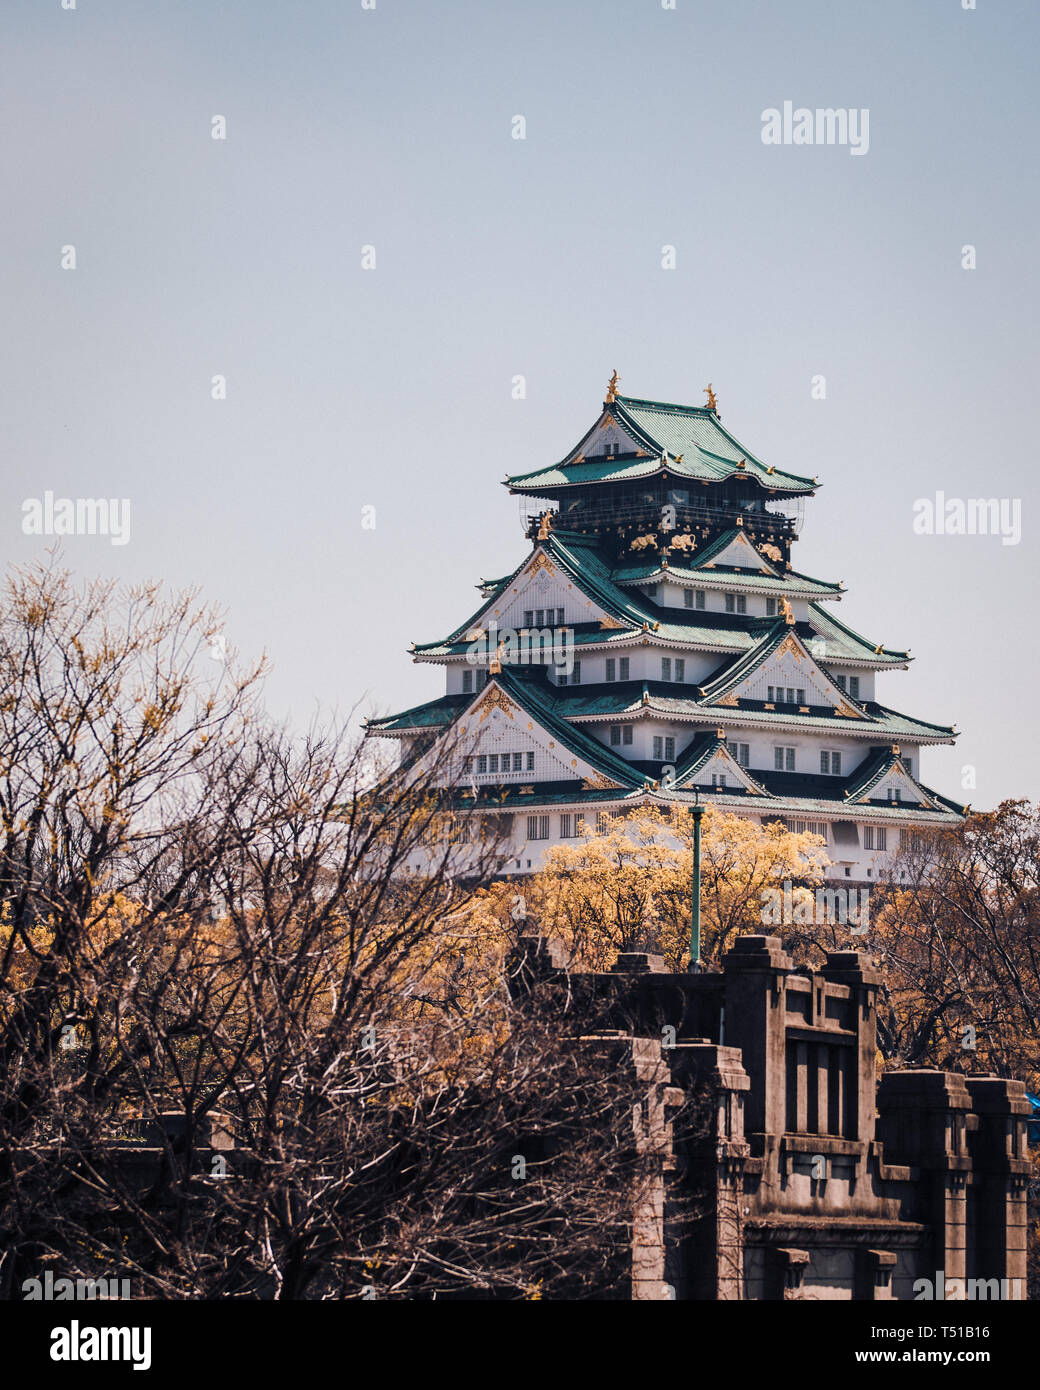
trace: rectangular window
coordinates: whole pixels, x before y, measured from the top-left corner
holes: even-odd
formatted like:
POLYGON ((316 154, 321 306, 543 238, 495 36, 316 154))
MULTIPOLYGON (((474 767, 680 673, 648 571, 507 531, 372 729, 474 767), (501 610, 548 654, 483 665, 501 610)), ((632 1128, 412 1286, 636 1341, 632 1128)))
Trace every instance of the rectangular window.
POLYGON ((704 610, 706 606, 706 598, 705 591, 699 589, 696 593, 696 609, 704 610))
POLYGON ((767 687, 767 703, 775 703, 775 688, 771 685, 767 687))
POLYGON ((675 681, 681 683, 685 681, 685 659, 675 659, 675 681))
POLYGON ((611 658, 606 660, 606 682, 612 682, 616 680, 616 664, 615 659, 611 658))
POLYGON ((776 598, 767 597, 766 602, 766 612, 767 616, 776 616, 777 608, 776 598))
POLYGON ((610 742, 611 746, 620 746, 622 733, 621 726, 610 726, 610 742))
POLYGON ((797 688, 797 703, 801 706, 806 704, 805 696, 805 690, 801 688, 797 688))
POLYGON ((859 700, 860 690, 860 681, 858 676, 851 676, 849 679, 849 693, 854 700, 859 700))
POLYGON ((846 691, 846 679, 845 675, 835 675, 834 680, 836 685, 844 692, 846 691))
POLYGON ((534 626, 534 610, 524 610, 524 628, 530 628, 534 626))
POLYGON ((473 670, 465 669, 462 674, 462 691, 465 693, 471 693, 473 689, 473 670))
POLYGON ((579 836, 580 832, 584 825, 585 821, 584 813, 575 813, 574 818, 574 835, 575 837, 579 836))
POLYGON ((477 758, 477 773, 486 773, 488 769, 487 767, 488 761, 487 755, 479 755, 477 758))
POLYGON ((661 677, 662 681, 671 681, 672 677, 671 670, 671 658, 662 657, 661 660, 661 677))
POLYGON ((498 755, 489 755, 489 772, 494 773, 498 771, 498 762, 499 760, 498 755))
POLYGON ((545 622, 545 610, 536 610, 535 615, 535 626, 539 628, 543 627, 545 622))
POLYGON ((664 758, 666 762, 670 762, 674 760, 675 754, 675 741, 674 737, 665 737, 664 742, 664 758))
POLYGON ((522 771, 522 759, 523 755, 520 753, 513 753, 512 758, 512 770, 517 771, 522 771))
POLYGON ((534 751, 530 751, 526 753, 526 771, 534 771, 534 751))
POLYGON ((725 593, 725 611, 728 613, 734 613, 736 610, 736 595, 729 593, 725 593))
POLYGON ((724 774, 712 773, 712 786, 726 788, 726 775, 724 774))
POLYGON ((746 596, 742 594, 736 596, 736 611, 740 614, 746 614, 747 610, 747 605, 746 596))
POLYGON ((527 840, 540 840, 549 838, 549 817, 545 815, 527 817, 527 840))
POLYGON ((573 666, 570 678, 570 685, 576 685, 581 683, 581 662, 577 660, 573 662, 573 666))
POLYGON ((686 589, 684 592, 684 606, 687 608, 693 608, 694 604, 694 595, 692 590, 686 589))
POLYGON ((788 746, 774 747, 774 770, 795 771, 795 748, 788 746))
POLYGON ((749 745, 745 743, 733 742, 728 742, 727 747, 732 756, 741 766, 749 767, 749 745))
POLYGON ((564 626, 564 608, 556 608, 556 622, 557 626, 564 626))
POLYGON ((626 682, 629 678, 629 658, 619 658, 619 679, 626 682))
POLYGON ((570 814, 562 814, 560 817, 560 839, 572 838, 572 818, 570 814))
POLYGON ((653 759, 658 761, 663 758, 663 738, 659 736, 653 736, 653 759))
POLYGON ((632 745, 633 739, 633 729, 631 725, 623 726, 623 745, 632 745))

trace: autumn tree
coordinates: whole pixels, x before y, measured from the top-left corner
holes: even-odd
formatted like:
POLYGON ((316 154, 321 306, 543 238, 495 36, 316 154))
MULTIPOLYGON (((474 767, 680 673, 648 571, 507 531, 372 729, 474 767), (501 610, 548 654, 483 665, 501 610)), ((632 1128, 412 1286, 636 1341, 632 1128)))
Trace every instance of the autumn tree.
POLYGON ((453 748, 425 749, 397 770, 339 726, 295 736, 265 718, 258 669, 239 674, 218 637, 217 620, 191 597, 167 598, 156 588, 79 587, 56 567, 12 574, 0 608, 0 1244, 0 1283, 11 1295, 46 1266, 69 1278, 121 1274, 147 1297, 606 1297, 624 1290, 626 1243, 647 1165, 631 1127, 641 1082, 581 1041, 582 1023, 554 997, 513 997, 507 977, 519 923, 507 913, 498 931, 474 930, 461 864, 486 882, 501 865, 500 824, 490 819, 463 844, 451 806, 453 748))

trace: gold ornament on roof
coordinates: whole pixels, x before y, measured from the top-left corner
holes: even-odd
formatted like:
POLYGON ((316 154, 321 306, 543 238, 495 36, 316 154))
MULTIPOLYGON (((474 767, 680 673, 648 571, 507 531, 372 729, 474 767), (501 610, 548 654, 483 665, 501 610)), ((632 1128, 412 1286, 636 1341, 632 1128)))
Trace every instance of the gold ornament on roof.
POLYGON ((605 403, 613 403, 616 397, 619 379, 616 368, 613 372, 608 385, 605 403))
POLYGON ((503 691, 496 686, 488 688, 478 708, 481 723, 494 708, 502 709, 510 719, 514 719, 514 704, 503 691))
POLYGON ((537 538, 539 541, 548 539, 551 528, 551 512, 547 509, 540 517, 539 529, 537 538))
POLYGON ((780 612, 788 625, 794 625, 795 621, 795 616, 792 608, 786 597, 781 596, 779 603, 780 612))
POLYGON ((707 407, 718 416, 717 401, 711 382, 704 390, 708 398, 707 407))

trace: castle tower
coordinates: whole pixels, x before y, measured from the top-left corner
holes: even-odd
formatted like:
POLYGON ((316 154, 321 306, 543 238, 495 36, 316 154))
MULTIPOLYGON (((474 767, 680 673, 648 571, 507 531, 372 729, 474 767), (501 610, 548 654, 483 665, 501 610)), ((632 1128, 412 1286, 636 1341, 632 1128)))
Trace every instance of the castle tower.
POLYGON ((867 882, 882 876, 915 828, 956 824, 965 809, 931 790, 922 779, 921 750, 955 740, 954 728, 906 715, 879 701, 878 676, 908 666, 909 654, 864 637, 832 616, 844 586, 800 572, 791 563, 805 499, 814 495, 818 480, 765 465, 722 425, 713 393, 704 407, 669 404, 619 395, 615 373, 598 417, 559 463, 505 480, 526 508, 528 552, 509 575, 481 583, 478 610, 444 639, 413 647, 413 660, 445 667, 446 691, 438 700, 369 723, 369 733, 402 740, 404 757, 421 756, 431 734, 452 732, 465 747, 452 772, 461 824, 491 810, 509 828, 502 872, 523 874, 539 868, 548 845, 577 839, 582 821, 641 805, 701 802, 825 837, 832 880, 867 882))

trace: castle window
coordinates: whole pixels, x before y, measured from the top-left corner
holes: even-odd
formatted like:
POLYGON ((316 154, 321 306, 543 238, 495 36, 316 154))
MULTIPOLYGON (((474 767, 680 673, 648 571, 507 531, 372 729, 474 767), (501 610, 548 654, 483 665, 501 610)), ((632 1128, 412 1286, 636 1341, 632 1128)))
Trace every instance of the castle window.
POLYGON ((529 629, 534 626, 534 610, 524 610, 524 627, 529 629))
POLYGON ((535 610, 535 626, 539 628, 544 627, 545 610, 535 610))
POLYGON ((858 676, 851 676, 849 679, 849 693, 854 700, 859 700, 860 694, 860 681, 858 676))
POLYGON ((775 746, 774 751, 774 770, 795 771, 795 748, 788 746, 775 746))
POLYGON ((471 693, 473 689, 473 671, 470 669, 464 669, 462 673, 462 691, 465 693, 471 693))
POLYGON ((549 820, 549 815, 527 816, 527 840, 544 840, 549 838, 550 833, 549 820))
POLYGON ((726 774, 712 773, 712 787, 726 787, 726 774))
POLYGON ((797 688, 797 702, 800 706, 806 704, 805 695, 805 690, 801 688, 797 688))
POLYGON ((887 847, 887 829, 883 827, 876 827, 868 825, 864 827, 864 848, 884 851, 887 847))
POLYGON ((834 680, 839 689, 846 693, 846 679, 845 675, 835 675, 834 680))
POLYGON ((526 771, 534 771, 534 751, 530 751, 526 753, 526 771))
POLYGON ((661 760, 663 757, 663 738, 659 736, 653 736, 652 755, 654 760, 661 760))
POLYGON ((680 683, 685 681, 685 659, 675 659, 675 681, 680 683))
POLYGON ((665 737, 664 742, 664 758, 666 762, 670 762, 674 759, 675 753, 675 741, 674 737, 665 737))
POLYGON ((706 606, 706 596, 705 591, 699 589, 696 593, 696 609, 704 610, 706 606))
POLYGON ((671 668, 672 664, 670 658, 664 657, 661 660, 661 677, 662 681, 671 681, 672 677, 672 673, 671 668))
POLYGON ((498 755, 489 755, 489 772, 494 773, 498 771, 498 762, 499 760, 498 755))
POLYGON ((556 608, 556 622, 557 626, 564 626, 564 608, 556 608))
POLYGON ((522 770, 522 760, 523 756, 522 753, 513 753, 512 758, 512 770, 517 771, 522 770))
POLYGON ((766 600, 766 616, 776 616, 777 610, 777 602, 775 598, 767 597, 766 600))
POLYGON ((612 658, 608 658, 605 663, 606 669, 606 682, 612 682, 616 680, 616 661, 612 658))
POLYGON ((619 659, 619 679, 626 682, 629 678, 629 670, 630 658, 624 657, 619 659))
POLYGON ((572 815, 564 813, 560 817, 560 838, 563 839, 573 838, 572 823, 572 815))
POLYGON ((727 593, 725 596, 725 608, 728 613, 733 613, 744 614, 747 610, 746 596, 742 594, 738 594, 727 593))
POLYGON ((611 726, 610 731, 610 742, 611 746, 620 746, 622 733, 621 726, 611 726))
POLYGON ((820 767, 821 773, 831 775, 841 775, 841 752, 835 751, 821 750, 820 757, 820 767))
POLYGON ((745 743, 733 742, 728 742, 727 747, 731 755, 742 767, 749 767, 749 745, 745 743))
POLYGON ((488 760, 487 755, 479 755, 477 758, 477 770, 478 774, 486 773, 488 769, 488 760))
POLYGON ((687 608, 693 608, 694 604, 694 594, 692 590, 686 589, 684 592, 684 606, 687 608))

